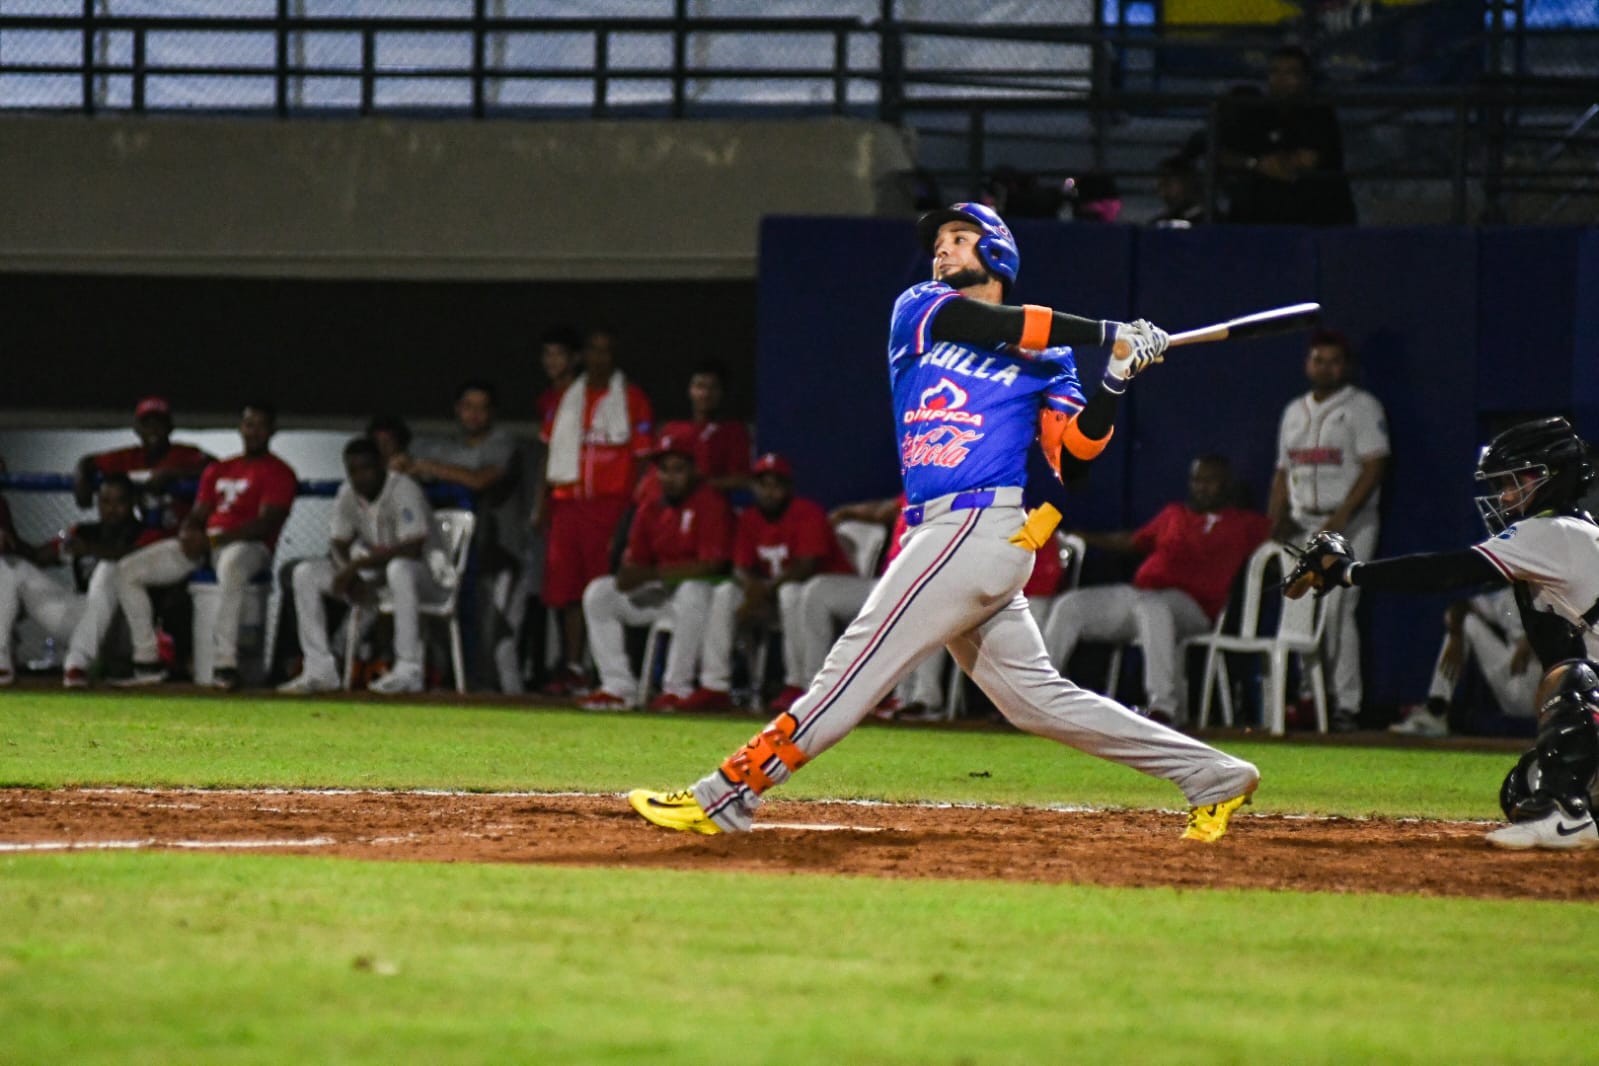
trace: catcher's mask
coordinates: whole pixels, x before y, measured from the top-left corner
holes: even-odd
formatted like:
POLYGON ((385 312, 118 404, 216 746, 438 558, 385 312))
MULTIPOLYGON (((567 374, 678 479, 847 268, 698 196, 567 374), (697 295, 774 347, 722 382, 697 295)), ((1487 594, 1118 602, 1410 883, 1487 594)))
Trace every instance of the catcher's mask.
POLYGON ((940 226, 953 221, 965 222, 977 227, 981 232, 976 248, 979 259, 992 274, 999 278, 1007 290, 1016 280, 1020 261, 1019 250, 1014 236, 1000 216, 991 208, 982 204, 962 202, 924 214, 917 222, 917 234, 924 251, 931 256, 940 226))
POLYGON ((1519 424, 1499 434, 1482 451, 1475 477, 1492 492, 1475 498, 1477 507, 1490 533, 1498 534, 1516 519, 1545 510, 1562 510, 1572 507, 1596 478, 1586 444, 1563 417, 1550 417, 1519 424))

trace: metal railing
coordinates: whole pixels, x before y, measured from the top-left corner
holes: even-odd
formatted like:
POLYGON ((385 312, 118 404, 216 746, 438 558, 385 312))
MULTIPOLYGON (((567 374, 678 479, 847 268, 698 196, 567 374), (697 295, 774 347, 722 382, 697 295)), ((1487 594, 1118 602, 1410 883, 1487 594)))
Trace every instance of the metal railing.
MULTIPOLYGON (((0 108, 100 114, 184 111, 267 113, 280 118, 324 114, 419 114, 474 117, 708 117, 735 114, 828 114, 877 118, 917 130, 928 170, 965 193, 998 163, 1027 160, 1026 169, 1105 169, 1152 187, 1155 163, 1174 124, 1211 124, 1220 88, 1257 75, 1278 32, 1232 27, 1133 28, 1084 25, 956 24, 895 20, 888 0, 880 18, 692 18, 681 0, 670 18, 528 18, 491 14, 490 0, 473 0, 467 17, 333 17, 297 14, 297 0, 276 0, 275 16, 164 17, 99 14, 95 0, 84 0, 80 15, 0 15, 0 108), (756 38, 781 40, 781 63, 740 45, 756 38)), ((1452 220, 1507 216, 1506 198, 1527 194, 1599 207, 1599 178, 1586 163, 1596 131, 1583 117, 1599 96, 1581 79, 1559 84, 1529 77, 1529 51, 1556 38, 1565 47, 1599 51, 1592 30, 1537 34, 1493 0, 1481 27, 1448 42, 1448 52, 1477 67, 1470 79, 1445 88, 1395 86, 1405 65, 1376 61, 1329 97, 1344 116, 1351 177, 1359 184, 1447 186, 1452 220), (1560 147, 1558 168, 1537 162, 1554 144, 1560 147)))

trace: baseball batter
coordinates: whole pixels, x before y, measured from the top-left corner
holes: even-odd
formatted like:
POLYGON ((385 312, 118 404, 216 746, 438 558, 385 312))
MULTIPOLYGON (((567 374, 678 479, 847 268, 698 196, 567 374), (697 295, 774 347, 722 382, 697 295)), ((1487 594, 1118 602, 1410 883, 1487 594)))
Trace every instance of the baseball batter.
MULTIPOLYGON (((1325 530, 1346 535, 1357 555, 1372 555, 1377 544, 1379 488, 1390 450, 1383 407, 1373 395, 1351 384, 1355 363, 1346 338, 1333 331, 1321 331, 1312 338, 1304 369, 1312 389, 1289 404, 1281 419, 1276 467, 1268 509, 1278 539, 1296 542, 1304 533, 1325 530)), ((1325 654, 1332 667, 1335 731, 1353 731, 1363 699, 1358 630, 1355 615, 1359 592, 1348 589, 1329 602, 1324 627, 1325 654)))
MULTIPOLYGON (((1478 462, 1477 478, 1491 491, 1476 499, 1491 536, 1482 542, 1453 552, 1426 553, 1361 563, 1344 540, 1321 533, 1312 538, 1288 583, 1290 596, 1342 587, 1415 592, 1441 592, 1479 586, 1512 587, 1527 637, 1544 668, 1552 670, 1565 660, 1599 658, 1599 525, 1577 504, 1597 475, 1586 445, 1564 418, 1545 418, 1516 425, 1493 439, 1478 462)), ((1514 824, 1488 834, 1489 843, 1513 849, 1599 847, 1586 789, 1599 768, 1599 729, 1579 704, 1552 716, 1539 698, 1540 727, 1537 754, 1545 782, 1567 782, 1541 788, 1525 779, 1508 780, 1500 802, 1514 824), (1585 822, 1586 830, 1566 832, 1570 825, 1585 822)))
POLYGON ((1041 435, 1066 477, 1078 477, 1109 441, 1119 396, 1132 376, 1162 358, 1167 335, 1146 322, 1122 323, 1083 319, 1036 306, 1008 306, 1000 303, 1016 274, 1020 256, 1012 234, 996 213, 982 205, 960 204, 923 216, 918 229, 935 278, 904 291, 892 311, 888 356, 909 528, 901 550, 802 698, 692 788, 672 793, 635 790, 628 801, 646 820, 663 827, 705 834, 749 829, 762 795, 844 737, 927 654, 942 645, 1016 726, 1174 782, 1192 804, 1185 838, 1216 841, 1259 782, 1257 769, 1070 683, 1053 670, 1022 590, 1033 567, 1033 551, 1049 541, 1061 513, 1050 503, 1029 514, 1022 507, 1029 447, 1041 435), (1103 383, 1085 403, 1069 344, 1115 344, 1103 383))

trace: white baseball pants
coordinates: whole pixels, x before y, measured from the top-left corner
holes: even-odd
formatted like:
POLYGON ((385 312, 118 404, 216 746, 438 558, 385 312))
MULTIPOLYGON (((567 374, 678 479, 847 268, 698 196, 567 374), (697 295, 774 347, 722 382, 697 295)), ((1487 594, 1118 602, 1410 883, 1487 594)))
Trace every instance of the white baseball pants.
POLYGON ((637 591, 645 595, 635 596, 617 590, 615 576, 608 575, 593 579, 585 589, 582 602, 590 649, 603 691, 631 702, 636 698, 640 681, 634 674, 626 652, 625 626, 649 626, 666 617, 671 620, 672 632, 663 672, 662 689, 665 694, 681 697, 691 694, 716 582, 705 580, 682 581, 660 602, 655 599, 665 591, 658 585, 648 585, 637 591))
MULTIPOLYGON (((325 680, 338 679, 337 665, 330 649, 325 598, 331 598, 337 568, 330 558, 297 561, 291 575, 297 619, 297 627, 304 660, 303 670, 306 674, 325 680)), ((383 567, 382 582, 388 589, 393 603, 395 666, 414 666, 419 673, 424 663, 420 626, 421 604, 441 602, 448 593, 436 583, 427 567, 417 559, 393 558, 383 567)))
MULTIPOLYGON (((1335 709, 1359 711, 1362 705, 1363 693, 1360 652, 1360 633, 1355 619, 1361 591, 1355 587, 1342 587, 1328 594, 1323 633, 1323 654, 1332 674, 1331 683, 1335 709)), ((1373 520, 1358 521, 1344 532, 1355 558, 1363 561, 1373 557, 1378 539, 1378 523, 1373 520)))
MULTIPOLYGON (((1052 666, 1026 599, 1020 592, 1032 570, 1033 554, 1008 542, 1025 518, 1019 505, 947 512, 948 497, 925 504, 926 522, 917 526, 832 651, 808 692, 767 728, 784 735, 807 758, 814 758, 850 732, 913 666, 943 644, 1007 718, 1020 728, 1174 782, 1194 806, 1238 796, 1259 780, 1254 766, 1137 715, 1112 700, 1080 688, 1060 676, 1052 666)), ((705 811, 724 831, 748 830, 761 797, 749 782, 728 775, 741 755, 697 782, 692 791, 705 811)), ((781 784, 792 771, 775 757, 760 769, 772 784, 781 784)))
MULTIPOLYGON (((1043 640, 1053 660, 1065 673, 1072 654, 1080 641, 1137 642, 1142 652, 1144 685, 1150 708, 1168 712, 1181 722, 1187 715, 1180 696, 1180 673, 1184 665, 1178 661, 1177 648, 1182 639, 1208 631, 1212 624, 1196 601, 1187 593, 1177 589, 1147 590, 1124 584, 1076 588, 1057 597, 1043 625, 1043 640)), ((1113 693, 1116 678, 1109 681, 1113 693)))
MULTIPOLYGON (((1462 628, 1465 654, 1460 665, 1462 673, 1472 659, 1476 660, 1480 672, 1488 684, 1503 713, 1515 717, 1530 717, 1538 714, 1534 702, 1537 686, 1541 678, 1541 669, 1535 656, 1519 676, 1510 674, 1510 664, 1515 652, 1515 642, 1506 639, 1483 619, 1475 614, 1469 614, 1463 619, 1462 628)), ((1444 675, 1442 649, 1428 691, 1428 697, 1450 700, 1460 678, 1449 678, 1444 675)))
MULTIPOLYGON (((174 538, 153 543, 122 558, 117 571, 117 597, 130 628, 134 662, 146 664, 158 662, 159 652, 149 588, 179 582, 199 568, 205 560, 189 559, 174 538)), ((236 668, 239 626, 244 591, 250 579, 270 564, 271 551, 260 541, 236 541, 212 552, 212 564, 217 576, 218 612, 213 635, 214 669, 236 668)))
MULTIPOLYGON (((737 581, 729 581, 717 585, 712 594, 704 636, 700 667, 700 684, 705 688, 725 693, 731 688, 732 654, 737 632, 737 611, 744 599, 744 590, 737 581)), ((806 587, 818 577, 802 583, 786 583, 777 587, 778 627, 782 635, 785 686, 803 687, 811 679, 804 674, 797 652, 798 640, 790 640, 790 634, 798 634, 801 626, 799 608, 806 587)))

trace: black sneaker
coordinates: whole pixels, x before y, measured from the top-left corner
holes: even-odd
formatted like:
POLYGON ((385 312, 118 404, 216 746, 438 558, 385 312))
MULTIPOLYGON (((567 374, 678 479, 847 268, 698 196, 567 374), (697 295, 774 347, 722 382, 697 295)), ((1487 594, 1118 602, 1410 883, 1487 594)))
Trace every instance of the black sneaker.
POLYGON ((1338 709, 1332 714, 1330 722, 1330 730, 1335 733, 1351 733, 1359 730, 1358 712, 1347 709, 1338 709))
POLYGON ((235 691, 241 686, 237 669, 231 668, 218 668, 213 671, 210 687, 216 689, 224 691, 235 691))

